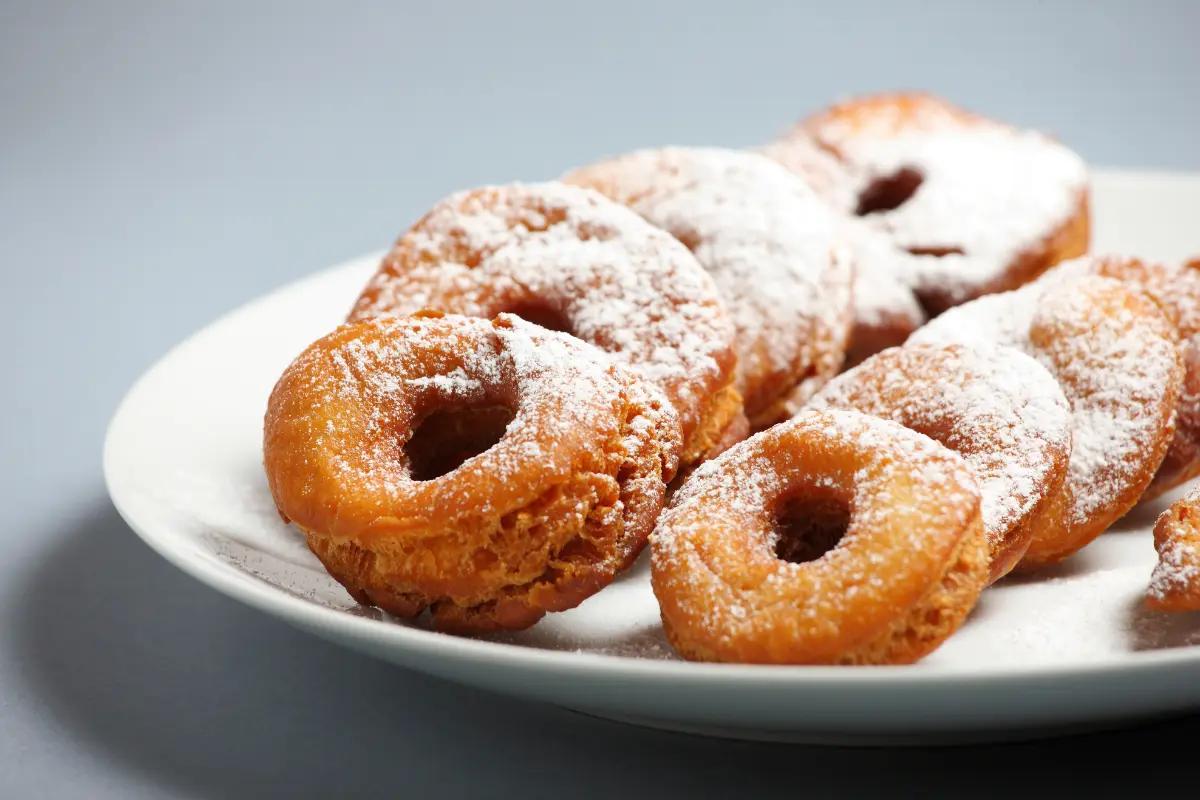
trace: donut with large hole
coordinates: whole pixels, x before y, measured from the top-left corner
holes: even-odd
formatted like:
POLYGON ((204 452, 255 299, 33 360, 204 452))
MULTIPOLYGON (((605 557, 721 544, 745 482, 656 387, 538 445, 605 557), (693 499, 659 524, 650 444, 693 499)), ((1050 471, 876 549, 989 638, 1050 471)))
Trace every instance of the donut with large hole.
POLYGON ((774 664, 879 664, 915 662, 934 650, 959 627, 975 603, 988 575, 988 550, 977 483, 965 459, 930 438, 895 423, 852 411, 829 410, 804 413, 754 436, 699 467, 675 496, 654 530, 651 543, 652 583, 668 638, 679 653, 690 660, 774 664))
POLYGON ((346 325, 311 345, 285 370, 270 397, 264 428, 264 461, 272 495, 281 514, 305 532, 309 547, 355 600, 409 618, 429 608, 436 627, 453 633, 525 628, 549 612, 572 608, 611 582, 639 554, 662 506, 666 487, 677 467, 680 444, 676 415, 661 391, 580 340, 503 314, 495 321, 434 313, 404 318, 382 318, 346 325))

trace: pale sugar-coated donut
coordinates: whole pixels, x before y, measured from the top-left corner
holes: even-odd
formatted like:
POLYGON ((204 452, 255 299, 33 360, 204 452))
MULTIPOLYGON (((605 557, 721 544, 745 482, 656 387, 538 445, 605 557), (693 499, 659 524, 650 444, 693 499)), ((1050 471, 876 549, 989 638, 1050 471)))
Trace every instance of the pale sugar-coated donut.
POLYGON ((1129 256, 1107 254, 1085 256, 1059 264, 1040 278, 1039 282, 1077 278, 1083 275, 1099 275, 1119 280, 1151 297, 1173 322, 1184 346, 1184 377, 1177 407, 1174 436, 1167 453, 1141 500, 1149 500, 1200 475, 1200 263, 1156 263, 1129 256))
POLYGON ((1174 435, 1174 418, 1183 375, 1183 351, 1173 324, 1151 298, 1110 277, 1088 276, 1079 278, 1036 282, 1013 291, 986 296, 948 311, 917 331, 909 340, 910 344, 983 343, 1011 345, 1034 356, 1055 376, 1072 406, 1072 449, 1065 491, 1070 493, 1068 524, 1061 536, 1036 537, 1016 569, 1027 570, 1060 560, 1086 545, 1136 504, 1161 464, 1174 435))
POLYGON ((595 163, 568 173, 563 180, 595 189, 629 207, 684 242, 715 280, 736 327, 740 386, 751 427, 758 430, 788 417, 841 368, 850 331, 853 269, 849 253, 838 235, 836 217, 807 184, 761 154, 716 148, 669 147, 642 150, 595 163))
POLYGON ((591 191, 555 182, 484 187, 457 193, 440 202, 399 238, 356 303, 349 320, 413 313, 427 307, 486 319, 507 311, 544 326, 565 331, 600 348, 662 388, 678 412, 684 444, 683 464, 694 464, 719 451, 732 432, 744 427, 741 398, 735 385, 734 330, 713 281, 684 246, 625 207, 591 191))
POLYGON ((933 313, 988 293, 1013 289, 1033 279, 1055 263, 1087 252, 1090 239, 1089 182, 1085 162, 1062 143, 1043 133, 1015 128, 963 109, 927 93, 910 92, 857 96, 808 117, 779 142, 783 149, 793 137, 804 148, 811 141, 834 156, 844 168, 836 195, 844 213, 857 215, 888 237, 897 248, 920 258, 897 262, 924 307, 933 313))

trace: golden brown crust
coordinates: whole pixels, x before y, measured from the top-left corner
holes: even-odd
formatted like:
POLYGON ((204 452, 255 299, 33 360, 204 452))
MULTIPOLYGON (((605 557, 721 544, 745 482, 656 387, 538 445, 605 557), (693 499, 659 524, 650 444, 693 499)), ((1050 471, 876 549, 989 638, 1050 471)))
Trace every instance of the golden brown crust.
MULTIPOLYGON (((284 373, 271 395, 264 427, 264 460, 272 494, 281 513, 305 531, 311 549, 354 598, 408 618, 430 607, 435 627, 454 632, 527 627, 547 612, 571 608, 611 581, 640 551, 664 501, 664 484, 678 468, 678 422, 664 395, 578 340, 503 315, 494 322, 430 313, 415 317, 371 320, 348 325, 311 345, 284 373), (498 442, 442 474, 420 475, 420 454, 408 446, 425 418, 449 409, 482 410, 465 427, 492 420, 496 406, 510 408, 512 417, 498 442)), ((431 451, 458 449, 472 441, 453 425, 443 425, 431 451)))
MULTIPOLYGON (((1031 572, 1058 561, 1075 552, 1087 542, 1072 538, 1072 529, 1070 517, 1071 503, 1070 487, 1064 481, 1057 490, 1048 492, 1017 535, 1028 540, 1028 544, 1017 562, 1009 566, 1009 571, 1021 574, 1031 572)), ((1085 529, 1076 532, 1082 536, 1088 533, 1085 529)))
POLYGON ((949 121, 966 126, 992 123, 986 117, 953 104, 931 92, 913 91, 898 91, 867 94, 845 99, 807 117, 798 126, 816 137, 818 144, 844 160, 847 155, 837 141, 823 135, 831 125, 835 125, 852 130, 869 130, 883 137, 894 136, 913 129, 935 130, 949 121))
POLYGON ((1031 357, 1007 347, 909 345, 880 352, 832 381, 813 400, 808 409, 835 408, 849 409, 887 419, 934 439, 964 457, 979 481, 984 501, 984 522, 989 551, 989 584, 1008 573, 1027 551, 1037 528, 1047 525, 1046 512, 1065 484, 1071 449, 1071 408, 1053 376, 1031 357))
MULTIPOLYGON (((845 653, 831 663, 845 665, 913 664, 933 652, 960 627, 975 605, 981 590, 981 577, 988 572, 989 555, 986 536, 965 536, 953 555, 951 564, 929 592, 912 609, 892 622, 885 631, 870 641, 845 653)), ((701 642, 692 641, 678 635, 665 617, 662 623, 668 640, 678 652, 693 661, 716 662, 724 660, 701 642)))
POLYGON ((398 240, 354 305, 349 321, 412 313, 425 307, 488 319, 507 311, 547 327, 563 329, 612 355, 663 389, 679 414, 685 464, 706 457, 714 431, 721 431, 741 409, 733 328, 714 283, 688 249, 623 206, 587 189, 552 182, 485 187, 461 192, 439 202, 398 240))
POLYGON ((1158 517, 1154 530, 1154 542, 1159 558, 1145 596, 1145 604, 1150 610, 1171 612, 1200 610, 1200 490, 1193 489, 1189 494, 1175 503, 1158 517))
POLYGON ((748 437, 751 433, 750 424, 744 413, 739 412, 714 439, 702 459, 687 461, 681 460, 681 466, 675 477, 668 485, 667 494, 668 498, 684 484, 688 478, 701 463, 716 457, 748 437))
POLYGON ((1151 500, 1174 488, 1185 484, 1200 475, 1200 334, 1196 334, 1187 342, 1184 354, 1184 375, 1175 422, 1175 434, 1165 457, 1154 478, 1141 497, 1141 501, 1151 500))
POLYGON ((652 583, 668 638, 681 654, 692 660, 793 664, 909 663, 931 652, 962 623, 985 583, 989 566, 976 483, 962 458, 928 438, 890 422, 850 411, 810 412, 757 435, 699 468, 675 497, 652 536, 652 583), (848 516, 817 535, 811 527, 800 540, 789 540, 783 519, 800 504, 799 520, 808 522, 835 508, 848 516), (839 525, 846 525, 842 539, 829 551, 784 561, 777 552, 800 553, 812 538, 839 532, 839 525))
POLYGON ((845 655, 838 663, 845 664, 908 664, 916 662, 933 652, 960 627, 974 607, 982 588, 987 584, 990 559, 987 538, 982 535, 966 535, 961 541, 941 579, 903 618, 895 621, 887 632, 870 642, 845 655))
POLYGON ((743 409, 742 398, 735 385, 731 383, 714 393, 701 416, 702 423, 696 428, 681 455, 681 462, 686 465, 696 465, 715 456, 748 435, 748 425, 743 409))

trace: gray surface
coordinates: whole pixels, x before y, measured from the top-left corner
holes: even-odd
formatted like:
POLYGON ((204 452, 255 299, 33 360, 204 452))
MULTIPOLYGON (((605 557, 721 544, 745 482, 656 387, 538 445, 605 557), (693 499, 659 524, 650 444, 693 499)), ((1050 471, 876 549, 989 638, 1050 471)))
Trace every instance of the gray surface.
POLYGON ((997 116, 1055 131, 1095 163, 1198 170, 1200 3, 1053 3, 905 3, 778 3, 718 14, 709 3, 407 4, 212 4, 185 12, 182 3, 2 3, 0 24, 0 333, 6 343, 0 504, 0 797, 322 796, 385 795, 659 796, 673 788, 727 795, 749 783, 787 793, 943 790, 982 786, 999 793, 1083 755, 1093 767, 1063 777, 1095 793, 1127 781, 1149 791, 1173 766, 1133 760, 1133 746, 1200 735, 1197 720, 1052 744, 958 751, 843 751, 759 746, 657 734, 495 698, 403 672, 326 645, 222 598, 160 561, 120 522, 103 494, 98 460, 105 422, 128 384, 168 347, 204 322, 267 289, 348 256, 385 245, 419 212, 448 191, 480 182, 552 176, 573 163, 640 145, 674 142, 740 145, 760 142, 806 110, 844 92, 893 87, 929 88, 997 116))

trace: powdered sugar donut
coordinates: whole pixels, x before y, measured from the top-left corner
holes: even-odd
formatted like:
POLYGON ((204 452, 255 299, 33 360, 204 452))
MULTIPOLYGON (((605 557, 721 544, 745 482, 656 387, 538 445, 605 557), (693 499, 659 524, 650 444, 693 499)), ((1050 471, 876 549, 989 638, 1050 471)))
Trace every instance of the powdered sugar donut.
POLYGON ((927 321, 928 316, 917 300, 913 285, 918 271, 915 263, 919 258, 897 247, 888 235, 847 210, 856 204, 850 193, 853 185, 844 166, 828 151, 823 149, 803 130, 796 129, 786 137, 757 149, 807 182, 835 211, 842 239, 851 254, 855 273, 853 297, 853 326, 844 366, 852 367, 871 355, 904 342, 910 334, 927 321))
POLYGON ((1157 264, 1126 256, 1104 255, 1083 257, 1064 262, 1046 273, 1039 281, 1068 280, 1089 274, 1115 278, 1150 296, 1173 322, 1184 345, 1184 377, 1176 413, 1175 433, 1167 453, 1141 500, 1149 500, 1200 475, 1200 264, 1157 264))
POLYGON ((1056 379, 1036 360, 1010 347, 986 345, 911 345, 884 350, 834 379, 804 409, 843 408, 888 419, 932 438, 963 456, 978 480, 982 501, 982 516, 990 553, 989 584, 1008 573, 1025 553, 1040 527, 1058 521, 1047 511, 1064 488, 1071 449, 1071 408, 1056 379))
POLYGON ((1200 610, 1200 486, 1193 488, 1186 496, 1177 501, 1158 517, 1154 531, 1154 542, 1159 560, 1152 574, 1146 596, 1146 605, 1151 609, 1161 611, 1187 611, 1200 610))
POLYGON ((851 324, 852 267, 849 255, 840 244, 835 216, 806 184, 764 155, 733 150, 673 147, 636 152, 576 170, 565 176, 564 181, 593 188, 627 205, 686 244, 715 279, 737 330, 740 387, 751 426, 761 429, 789 416, 841 367, 851 324))
POLYGON ((1020 130, 972 113, 925 93, 898 93, 859 97, 838 104, 803 121, 799 129, 844 164, 848 188, 841 191, 844 212, 860 216, 888 236, 897 247, 920 257, 905 266, 914 270, 911 282, 924 307, 934 313, 982 295, 1014 288, 1032 280, 1056 262, 1085 253, 1089 243, 1088 176, 1083 159, 1056 140, 1037 132, 1020 130))
POLYGON ((910 344, 997 343, 1017 347, 1039 359, 1057 379, 1072 407, 1072 447, 1066 489, 1070 494, 1068 534, 1055 541, 1036 537, 1018 569, 1031 568, 1062 559, 1090 542, 1137 502, 1162 461, 1173 436, 1175 412, 1183 374, 1182 350, 1171 322, 1151 299, 1108 277, 1085 277, 1076 279, 1033 283, 1017 290, 983 297, 948 311, 917 331, 910 339, 910 344))
POLYGON ((976 601, 986 579, 988 558, 976 481, 963 458, 929 438, 891 422, 851 411, 809 411, 756 435, 699 467, 662 514, 651 538, 652 583, 667 636, 679 653, 692 660, 781 664, 875 664, 915 662, 935 649, 958 628, 976 601))
POLYGON ((504 315, 493 321, 428 312, 409 318, 377 319, 346 325, 311 345, 287 368, 271 394, 264 425, 264 461, 271 492, 281 514, 304 530, 311 550, 356 600, 408 618, 430 607, 436 627, 455 632, 527 628, 548 612, 570 609, 609 583, 642 549, 664 501, 665 483, 674 474, 680 442, 677 421, 662 392, 580 340, 504 315))
POLYGON ((695 463, 719 450, 733 430, 743 427, 741 398, 735 385, 734 329, 722 307, 715 284, 685 247, 623 206, 587 189, 550 182, 487 187, 457 193, 439 203, 398 240, 356 303, 349 320, 408 314, 424 308, 488 318, 507 311, 549 328, 564 330, 596 346, 662 388, 678 412, 684 444, 683 463, 695 463))

